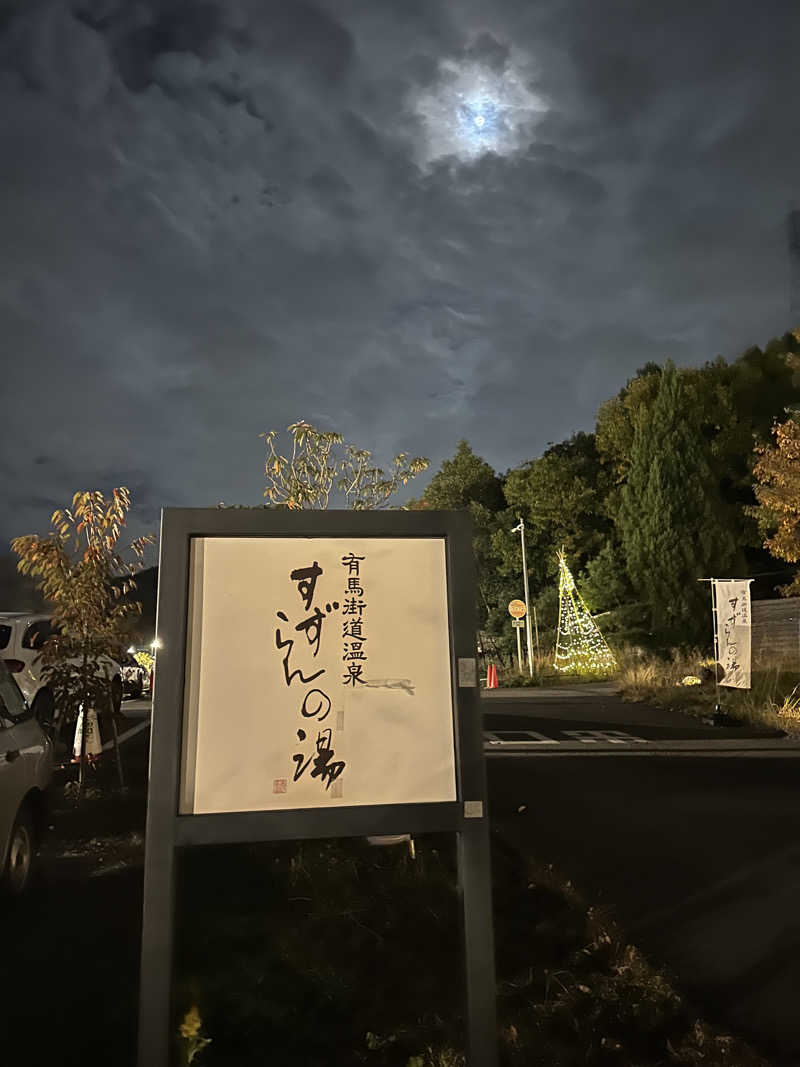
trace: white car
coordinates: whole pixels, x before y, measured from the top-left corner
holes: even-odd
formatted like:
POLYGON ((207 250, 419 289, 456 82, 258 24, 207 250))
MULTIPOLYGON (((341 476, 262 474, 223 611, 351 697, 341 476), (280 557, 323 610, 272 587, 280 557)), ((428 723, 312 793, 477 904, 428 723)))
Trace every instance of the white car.
MULTIPOLYGON (((37 721, 43 725, 50 725, 54 720, 56 711, 52 694, 45 680, 40 654, 44 642, 54 631, 50 616, 41 614, 13 613, 0 613, 0 658, 4 659, 37 721)), ((100 661, 101 669, 106 666, 112 682, 112 695, 115 713, 119 711, 122 702, 123 688, 120 665, 109 657, 102 657, 100 661)))
POLYGON ((53 748, 37 721, 5 664, 0 660, 0 888, 15 895, 21 893, 30 882, 36 849, 45 820, 45 793, 53 771, 53 748))
POLYGON ((132 654, 126 653, 120 661, 123 688, 124 692, 135 698, 141 697, 148 679, 148 673, 132 654))

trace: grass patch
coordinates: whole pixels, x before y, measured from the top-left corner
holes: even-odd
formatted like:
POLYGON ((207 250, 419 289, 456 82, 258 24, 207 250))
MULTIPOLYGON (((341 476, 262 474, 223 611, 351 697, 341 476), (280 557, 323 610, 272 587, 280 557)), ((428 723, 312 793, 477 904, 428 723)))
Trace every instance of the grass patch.
MULTIPOLYGON (((175 1028, 198 1005, 202 1036, 212 1040, 196 1061, 204 1066, 250 1062, 265 1049, 274 1064, 313 1065, 335 1062, 390 1067, 464 1067, 463 968, 453 841, 447 837, 424 837, 416 840, 416 860, 401 846, 375 850, 359 840, 203 850, 188 858, 183 881, 192 898, 181 936, 181 982, 175 1028)), ((745 1044, 699 1020, 665 975, 655 969, 551 867, 530 866, 496 839, 492 850, 498 980, 498 1029, 501 1067, 607 1065, 650 1067, 671 1064, 711 1067, 765 1067, 766 1061, 745 1044)))
POLYGON ((528 671, 524 671, 505 669, 502 672, 498 668, 498 680, 500 688, 523 688, 540 687, 545 684, 550 684, 550 677, 544 673, 535 670, 532 676, 528 671))
MULTIPOLYGON (((714 682, 714 662, 700 652, 674 650, 669 657, 639 656, 629 650, 623 657, 617 677, 623 699, 635 702, 644 702, 681 711, 699 718, 707 718, 713 715, 716 703, 716 688, 714 682), (688 678, 701 678, 701 684, 681 684, 688 678)), ((741 722, 754 726, 784 730, 788 735, 800 737, 800 672, 791 672, 776 667, 752 671, 752 687, 749 691, 720 687, 720 702, 724 713, 741 722)))
MULTIPOLYGON (((532 676, 526 668, 522 672, 514 665, 507 667, 497 666, 499 688, 516 688, 572 686, 583 683, 606 681, 614 677, 607 672, 600 672, 596 674, 585 673, 578 675, 569 675, 556 670, 553 664, 553 652, 534 654, 532 676)), ((482 683, 485 688, 486 672, 484 668, 482 679, 482 683)))

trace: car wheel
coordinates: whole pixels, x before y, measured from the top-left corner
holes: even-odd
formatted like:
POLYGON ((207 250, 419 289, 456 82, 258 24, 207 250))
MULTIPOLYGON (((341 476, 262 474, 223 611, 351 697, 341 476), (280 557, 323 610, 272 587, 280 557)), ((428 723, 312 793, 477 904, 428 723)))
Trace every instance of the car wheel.
POLYGON ((55 705, 53 696, 49 688, 46 687, 39 690, 35 695, 31 710, 38 723, 47 734, 51 735, 54 723, 55 713, 55 705))
POLYGON ((23 805, 16 818, 11 834, 5 870, 0 880, 3 890, 13 896, 19 896, 29 885, 32 875, 35 851, 35 830, 33 817, 28 805, 23 805))

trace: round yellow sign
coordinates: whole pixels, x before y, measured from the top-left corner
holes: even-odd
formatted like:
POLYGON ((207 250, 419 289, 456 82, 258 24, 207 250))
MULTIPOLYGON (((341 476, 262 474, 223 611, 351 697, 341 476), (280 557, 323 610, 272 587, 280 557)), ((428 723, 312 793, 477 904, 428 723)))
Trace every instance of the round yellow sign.
POLYGON ((509 613, 513 618, 518 619, 524 617, 526 614, 526 607, 524 602, 518 599, 514 599, 508 605, 508 609, 509 613))

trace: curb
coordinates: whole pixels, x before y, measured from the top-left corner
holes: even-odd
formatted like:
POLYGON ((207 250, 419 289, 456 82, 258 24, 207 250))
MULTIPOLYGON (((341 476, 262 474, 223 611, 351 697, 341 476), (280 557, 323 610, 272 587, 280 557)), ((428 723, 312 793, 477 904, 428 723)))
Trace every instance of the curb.
POLYGON ((724 740, 710 739, 706 740, 656 740, 639 742, 635 744, 617 744, 596 741, 588 742, 577 741, 527 742, 500 742, 484 741, 484 752, 487 757, 541 757, 611 755, 621 757, 649 756, 702 757, 742 757, 746 756, 800 758, 800 743, 779 739, 738 739, 724 740))
POLYGON ((589 684, 579 687, 531 687, 515 688, 481 689, 479 693, 480 697, 487 700, 520 699, 528 700, 545 699, 556 699, 560 698, 572 700, 580 696, 619 696, 620 688, 608 688, 597 683, 593 685, 589 684))

